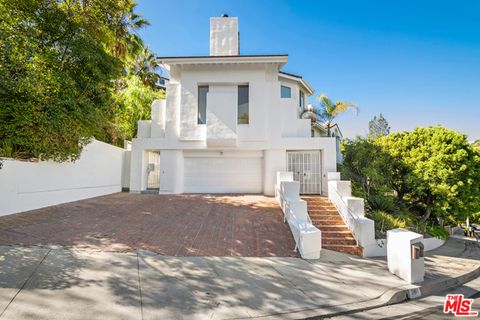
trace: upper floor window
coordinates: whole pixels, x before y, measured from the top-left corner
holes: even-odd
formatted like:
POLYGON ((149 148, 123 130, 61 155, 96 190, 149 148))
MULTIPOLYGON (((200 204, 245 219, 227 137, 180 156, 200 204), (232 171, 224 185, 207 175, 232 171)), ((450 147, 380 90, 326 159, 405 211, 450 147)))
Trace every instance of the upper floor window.
POLYGON ((206 118, 207 98, 207 94, 209 90, 209 86, 198 86, 198 106, 197 104, 198 111, 197 109, 198 116, 197 123, 200 124, 206 124, 206 118))
POLYGON ((305 98, 303 93, 300 89, 299 91, 299 105, 300 107, 304 107, 305 105, 305 98))
POLYGON ((247 85, 241 85, 239 86, 238 87, 238 98, 237 119, 237 123, 240 124, 249 124, 249 86, 247 85))
POLYGON ((281 85, 281 98, 291 98, 291 88, 287 86, 281 85))

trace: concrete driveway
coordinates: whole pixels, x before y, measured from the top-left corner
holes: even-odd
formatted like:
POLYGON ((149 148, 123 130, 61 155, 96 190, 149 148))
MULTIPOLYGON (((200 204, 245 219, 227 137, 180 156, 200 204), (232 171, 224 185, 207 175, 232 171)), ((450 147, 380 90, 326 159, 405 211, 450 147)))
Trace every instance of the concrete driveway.
POLYGON ((149 250, 163 255, 178 256, 211 256, 278 257, 298 256, 293 251, 295 244, 287 225, 283 223, 283 215, 274 198, 252 195, 144 195, 124 193, 110 195, 74 202, 7 216, 0 218, 0 245, 34 245, 41 246, 60 245, 64 247, 116 252, 131 252, 137 249, 149 250))

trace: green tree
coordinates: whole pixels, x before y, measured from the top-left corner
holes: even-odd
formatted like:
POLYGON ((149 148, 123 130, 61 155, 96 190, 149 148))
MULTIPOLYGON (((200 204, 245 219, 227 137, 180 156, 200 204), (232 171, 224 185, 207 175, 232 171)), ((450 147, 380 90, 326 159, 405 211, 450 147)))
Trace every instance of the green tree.
POLYGON ((324 94, 320 94, 317 98, 320 104, 314 111, 318 118, 317 121, 322 122, 327 130, 327 136, 331 136, 331 129, 334 125, 334 119, 349 109, 353 109, 358 110, 357 106, 353 104, 340 101, 333 101, 324 94))
POLYGON ((376 140, 377 144, 381 146, 382 150, 395 159, 400 159, 403 166, 408 169, 408 173, 404 173, 409 186, 408 191, 405 195, 409 200, 424 209, 422 220, 426 221, 433 215, 437 218, 442 219, 449 217, 457 221, 463 221, 467 215, 476 212, 480 209, 480 154, 472 148, 464 135, 440 126, 435 127, 417 128, 412 132, 394 133, 376 140))
POLYGON ((353 184, 354 190, 357 195, 368 199, 372 195, 379 194, 386 191, 385 187, 386 183, 384 172, 389 172, 388 168, 389 162, 385 158, 379 147, 375 145, 370 141, 360 137, 355 138, 357 139, 347 140, 342 144, 343 161, 341 167, 341 171, 343 179, 351 180, 353 184))
POLYGON ((478 150, 480 150, 480 140, 477 140, 472 143, 472 147, 478 150))
POLYGON ((108 120, 112 112, 112 80, 119 76, 121 69, 121 64, 105 50, 104 35, 97 32, 98 26, 90 22, 103 20, 104 13, 91 7, 86 7, 79 1, 29 0, 0 0, 0 96, 0 155, 14 157, 52 159, 60 161, 77 158, 90 137, 103 135, 103 123, 108 120))
POLYGON ((155 67, 152 63, 154 54, 147 50, 142 50, 142 43, 137 30, 149 23, 135 12, 135 0, 0 0, 0 98, 0 156, 27 158, 52 159, 57 161, 74 160, 79 156, 83 147, 93 137, 105 141, 118 143, 121 137, 133 137, 130 128, 135 128, 137 119, 144 118, 145 110, 160 93, 151 93, 156 78, 155 67), (143 80, 140 84, 133 80, 133 75, 125 76, 130 69, 143 80), (144 67, 132 67, 133 61, 140 61, 144 67), (152 99, 147 104, 145 96, 152 99), (132 98, 127 98, 126 94, 132 94, 132 98), (129 113, 137 116, 125 116, 129 113))
POLYGON ((108 20, 110 28, 113 32, 112 42, 110 44, 111 51, 114 56, 121 59, 132 57, 139 53, 143 48, 143 42, 138 33, 138 30, 150 24, 148 20, 144 19, 141 15, 137 14, 135 11, 137 5, 135 1, 129 0, 118 0, 108 4, 112 10, 108 20))
POLYGON ((131 74, 139 77, 144 85, 156 90, 159 90, 158 84, 160 80, 160 75, 156 71, 158 64, 156 60, 155 53, 151 52, 148 47, 143 47, 140 52, 128 60, 129 66, 129 74, 131 74))
POLYGON ((379 117, 375 116, 374 117, 369 123, 369 131, 368 138, 371 140, 375 140, 380 137, 388 135, 390 132, 390 127, 387 120, 383 117, 382 113, 380 113, 379 117))
POLYGON ((142 81, 138 76, 133 75, 128 77, 124 80, 125 87, 117 92, 115 96, 118 109, 115 120, 115 124, 116 131, 114 137, 112 137, 113 142, 120 145, 125 140, 130 140, 136 135, 137 129, 137 124, 139 120, 143 120, 150 119, 151 109, 152 102, 157 99, 165 99, 164 91, 161 91, 153 89, 149 86, 144 85, 142 81))

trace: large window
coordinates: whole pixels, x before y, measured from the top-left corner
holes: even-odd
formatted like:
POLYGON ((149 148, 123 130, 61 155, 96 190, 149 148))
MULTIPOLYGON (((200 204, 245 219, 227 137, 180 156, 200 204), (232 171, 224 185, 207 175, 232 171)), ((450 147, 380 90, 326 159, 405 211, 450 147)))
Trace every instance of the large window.
POLYGON ((240 85, 242 86, 238 86, 238 100, 237 119, 237 123, 240 124, 249 124, 249 86, 247 85, 240 85))
POLYGON ((209 86, 199 86, 198 89, 198 106, 197 104, 198 112, 198 116, 197 123, 200 124, 206 124, 206 118, 207 98, 207 94, 209 90, 209 86))
POLYGON ((300 89, 299 91, 299 105, 300 107, 304 107, 305 105, 305 98, 303 93, 300 89))
POLYGON ((291 88, 287 86, 281 85, 281 98, 291 98, 291 88))

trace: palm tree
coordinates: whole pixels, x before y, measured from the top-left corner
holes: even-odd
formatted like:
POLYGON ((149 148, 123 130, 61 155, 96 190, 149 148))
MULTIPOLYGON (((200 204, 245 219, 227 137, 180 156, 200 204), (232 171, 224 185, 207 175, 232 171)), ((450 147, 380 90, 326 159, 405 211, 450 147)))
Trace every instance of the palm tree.
POLYGON ((313 110, 305 109, 305 113, 309 112, 313 112, 316 116, 314 121, 322 122, 327 131, 327 136, 331 137, 331 129, 336 124, 332 122, 337 116, 349 109, 353 109, 358 110, 357 106, 351 103, 347 103, 342 101, 336 101, 334 102, 323 93, 316 98, 320 103, 319 107, 313 108, 313 110))
POLYGON ((145 85, 149 86, 154 89, 157 89, 157 85, 161 78, 159 74, 156 71, 158 64, 155 57, 155 53, 151 51, 148 47, 143 47, 138 54, 134 56, 130 64, 130 68, 129 72, 138 76, 142 81, 145 85))
POLYGON ((141 50, 143 46, 143 42, 137 31, 143 27, 150 24, 148 20, 144 19, 141 15, 134 12, 137 4, 131 0, 125 0, 123 1, 119 1, 118 5, 123 7, 122 8, 121 12, 110 18, 111 25, 115 39, 113 44, 112 53, 116 58, 121 59, 125 58, 128 55, 133 55, 141 50))

